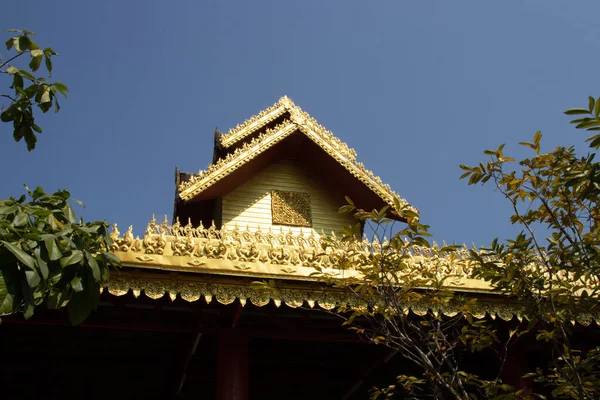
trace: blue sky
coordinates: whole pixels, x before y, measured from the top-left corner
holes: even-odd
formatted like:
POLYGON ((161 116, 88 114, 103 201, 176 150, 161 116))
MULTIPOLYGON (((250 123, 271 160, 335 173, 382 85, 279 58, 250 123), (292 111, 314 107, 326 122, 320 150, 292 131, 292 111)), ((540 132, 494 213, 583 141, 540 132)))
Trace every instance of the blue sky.
POLYGON ((495 237, 507 237, 515 232, 508 222, 509 207, 491 187, 469 187, 461 180, 458 165, 484 161, 483 150, 507 142, 506 153, 524 155, 515 143, 530 139, 538 129, 544 133, 543 151, 559 144, 582 144, 585 135, 570 128, 563 109, 587 105, 587 95, 600 95, 598 78, 600 31, 600 2, 528 1, 265 1, 68 1, 44 2, 4 0, 0 17, 0 29, 23 28, 38 32, 36 42, 58 51, 53 78, 67 84, 71 92, 60 113, 39 118, 43 133, 34 152, 28 153, 23 143, 14 143, 8 126, 0 126, 0 198, 22 194, 24 183, 49 190, 67 188, 88 207, 79 211, 86 220, 103 219, 118 223, 122 231, 132 223, 140 236, 152 214, 171 216, 174 193, 174 168, 194 172, 211 162, 213 128, 225 131, 278 100, 284 93, 355 150, 364 164, 422 212, 422 220, 430 225, 437 240, 487 244, 495 237))

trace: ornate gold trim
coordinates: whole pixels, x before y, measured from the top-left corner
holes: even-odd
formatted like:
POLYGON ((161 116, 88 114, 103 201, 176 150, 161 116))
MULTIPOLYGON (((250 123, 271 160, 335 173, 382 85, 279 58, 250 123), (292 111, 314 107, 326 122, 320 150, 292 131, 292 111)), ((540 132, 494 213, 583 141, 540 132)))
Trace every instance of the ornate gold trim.
POLYGON ((263 133, 242 145, 233 152, 208 167, 205 171, 201 171, 185 182, 180 183, 178 187, 179 196, 183 201, 188 201, 224 177, 236 170, 297 130, 302 132, 383 200, 387 204, 395 209, 397 201, 401 207, 407 206, 417 213, 417 208, 412 207, 377 176, 356 160, 356 152, 326 129, 294 103, 285 95, 276 104, 240 125, 219 138, 222 147, 230 146, 282 115, 286 110, 290 115, 291 120, 286 120, 272 129, 268 129, 263 133))
POLYGON ((212 164, 205 171, 200 171, 197 175, 193 175, 189 180, 181 183, 178 188, 180 198, 185 201, 192 199, 194 196, 211 186, 224 177, 228 175, 276 144, 283 140, 292 133, 297 130, 297 126, 290 121, 285 121, 272 129, 268 129, 266 132, 244 144, 228 155, 212 164))
MULTIPOLYGON (((116 296, 123 296, 131 291, 136 298, 142 293, 152 299, 158 299, 168 295, 174 301, 178 295, 185 301, 194 302, 202 299, 208 303, 214 301, 224 305, 231 304, 238 299, 244 306, 249 300, 253 305, 264 307, 272 301, 277 308, 283 304, 292 308, 304 307, 331 310, 341 305, 348 305, 359 306, 357 298, 350 294, 332 288, 289 286, 282 285, 275 290, 262 290, 253 288, 250 284, 239 284, 201 281, 197 279, 187 279, 183 276, 156 277, 123 273, 112 275, 109 280, 104 286, 109 293, 116 296)), ((471 308, 474 316, 479 319, 488 316, 494 319, 498 318, 505 321, 515 318, 522 318, 522 308, 519 304, 496 301, 478 300, 471 308)), ((425 315, 428 311, 439 312, 447 316, 455 316, 459 311, 458 307, 451 305, 442 307, 434 306, 421 302, 413 302, 402 308, 406 314, 411 312, 420 316, 425 315)), ((590 315, 583 318, 580 323, 588 323, 596 319, 590 315)))
MULTIPOLYGON (((142 239, 133 236, 131 226, 122 238, 115 224, 111 235, 113 244, 111 249, 125 265, 154 269, 205 273, 215 275, 246 276, 258 278, 279 278, 287 280, 316 281, 315 272, 319 270, 331 276, 348 277, 360 277, 357 269, 336 270, 342 260, 351 265, 363 265, 368 262, 369 255, 382 250, 386 243, 364 241, 344 241, 334 235, 316 235, 314 231, 295 233, 288 226, 266 231, 223 227, 220 231, 214 225, 209 228, 194 227, 189 223, 184 227, 178 221, 170 227, 166 219, 159 225, 153 216, 142 239)), ((481 292, 489 292, 491 288, 486 282, 470 278, 471 270, 468 262, 460 262, 469 259, 468 249, 448 254, 440 251, 437 247, 429 248, 414 246, 412 250, 413 262, 422 270, 427 270, 447 279, 447 285, 457 290, 481 292)))
MULTIPOLYGON (((159 225, 153 217, 142 239, 133 236, 132 227, 121 237, 116 225, 110 235, 114 242, 111 248, 125 267, 134 267, 137 272, 132 274, 126 270, 114 273, 106 285, 110 293, 120 296, 131 290, 136 297, 143 292, 153 300, 167 295, 174 299, 178 294, 187 301, 195 301, 203 297, 209 302, 213 297, 222 304, 229 304, 239 298, 243 305, 248 300, 261 307, 272 301, 278 306, 284 303, 291 307, 298 307, 307 304, 312 308, 316 304, 327 310, 341 304, 353 304, 356 298, 336 288, 323 287, 314 275, 316 270, 320 270, 332 277, 361 277, 360 272, 352 268, 345 270, 334 269, 343 261, 349 265, 363 265, 370 254, 381 252, 387 243, 363 241, 345 242, 333 236, 296 234, 282 227, 279 232, 255 230, 223 229, 183 226, 177 222, 170 227, 166 219, 159 225), (277 290, 270 292, 261 291, 244 284, 245 278, 277 279, 277 290), (176 272, 168 275, 153 276, 151 269, 176 272), (191 273, 182 276, 178 272, 191 273)), ((469 252, 466 247, 452 253, 446 253, 436 246, 430 248, 413 246, 411 257, 417 269, 446 279, 446 288, 477 299, 474 315, 481 318, 487 313, 505 320, 521 316, 522 307, 501 294, 494 292, 487 282, 470 278, 472 269, 469 252)), ((405 311, 421 315, 431 310, 451 316, 459 312, 455 306, 440 307, 414 302, 406 305, 405 311)), ((584 325, 600 320, 597 314, 582 314, 577 317, 577 322, 584 325)))
POLYGON ((247 136, 283 115, 287 110, 285 106, 281 104, 281 100, 272 106, 258 113, 242 123, 238 125, 219 137, 219 142, 222 148, 228 148, 247 136))

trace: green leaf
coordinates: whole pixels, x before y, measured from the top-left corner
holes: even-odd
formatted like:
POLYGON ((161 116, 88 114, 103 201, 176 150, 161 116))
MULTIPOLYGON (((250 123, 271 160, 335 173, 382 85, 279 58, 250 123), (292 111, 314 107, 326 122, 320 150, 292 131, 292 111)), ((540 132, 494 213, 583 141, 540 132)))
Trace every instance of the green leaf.
POLYGON ((13 213, 17 211, 17 205, 11 202, 10 203, 6 203, 2 205, 0 205, 0 215, 8 215, 13 213))
POLYGON ((52 294, 48 299, 47 304, 48 308, 53 309, 57 309, 63 306, 63 302, 67 299, 67 294, 64 292, 60 292, 60 291, 52 294))
POLYGON ((15 48, 18 52, 22 52, 28 50, 29 50, 33 43, 31 39, 27 36, 19 36, 17 41, 16 39, 15 44, 15 48))
POLYGON ((80 324, 90 315, 91 311, 95 309, 98 303, 100 298, 99 285, 94 282, 89 274, 83 277, 84 283, 86 290, 74 293, 68 304, 68 310, 70 319, 72 324, 80 324))
POLYGON ((36 94, 39 88, 40 87, 36 84, 33 84, 28 87, 24 89, 25 94, 28 99, 32 99, 36 94))
POLYGON ((591 142, 589 146, 593 148, 594 148, 598 149, 600 146, 600 135, 596 135, 594 139, 591 142))
POLYGON ((8 122, 13 121, 18 113, 16 107, 12 106, 8 108, 0 114, 0 120, 3 122, 8 122))
POLYGON ((25 213, 20 211, 15 217, 12 222, 12 225, 16 227, 20 227, 25 225, 28 221, 29 219, 29 215, 25 213))
POLYGON ((50 226, 52 231, 56 231, 58 228, 58 224, 56 219, 53 214, 50 214, 46 219, 47 224, 50 226))
POLYGON ((62 254, 59 248, 59 247, 54 239, 46 239, 45 241, 44 239, 45 246, 48 252, 49 258, 52 261, 60 259, 62 256, 62 254))
POLYGON ((564 110, 564 114, 569 115, 588 115, 592 113, 588 110, 580 108, 572 108, 574 109, 569 109, 565 111, 564 110))
POLYGON ((54 86, 64 97, 67 97, 67 92, 69 92, 67 86, 60 82, 56 82, 55 81, 54 86))
MULTIPOLYGON (((29 50, 33 51, 38 50, 39 50, 39 47, 36 42, 34 42, 29 36, 29 50)), ((24 30, 24 33, 27 34, 36 34, 33 32, 31 32, 24 30)))
POLYGON ((94 280, 98 282, 101 281, 101 274, 100 269, 97 262, 93 256, 86 250, 85 252, 86 258, 88 262, 88 265, 92 271, 93 276, 94 280))
MULTIPOLYGON (((51 98, 50 87, 46 85, 45 85, 43 86, 42 87, 41 96, 39 96, 39 101, 36 97, 36 101, 41 104, 47 103, 51 102, 51 98)), ((37 94, 40 94, 39 90, 37 94)))
POLYGON ((49 271, 47 264, 41 257, 41 251, 39 247, 34 250, 34 254, 38 263, 38 266, 43 279, 45 280, 48 279, 49 271))
POLYGON ((593 112, 595 103, 595 99, 591 96, 589 96, 589 113, 591 114, 593 112))
POLYGON ((9 292, 3 277, 0 272, 0 315, 9 313, 13 311, 13 296, 9 292))
POLYGON ((77 217, 76 215, 69 204, 70 203, 66 203, 62 211, 67 218, 69 222, 73 224, 74 223, 77 221, 77 217))
POLYGON ((22 263, 31 269, 35 269, 36 265, 35 260, 28 254, 19 247, 21 246, 5 241, 1 241, 2 244, 22 263))
POLYGON ((27 319, 31 318, 33 316, 34 312, 34 304, 32 303, 28 303, 27 302, 25 311, 23 313, 24 318, 27 319))
POLYGON ((10 313, 15 311, 16 305, 20 303, 21 292, 19 288, 21 284, 21 276, 19 270, 12 265, 4 264, 0 266, 0 280, 2 280, 2 285, 8 293, 0 303, 0 314, 10 313))
POLYGON ((41 280, 36 270, 25 270, 25 275, 27 283, 28 284, 30 288, 36 288, 39 284, 41 280))
POLYGON ((32 151, 35 147, 36 146, 37 138, 34 133, 30 126, 24 125, 23 125, 25 141, 26 141, 28 151, 32 151))
POLYGON ((44 54, 45 64, 47 69, 51 77, 52 67, 52 63, 50 55, 45 52, 44 54))
POLYGON ((23 84, 24 84, 22 76, 18 74, 14 74, 13 83, 11 87, 15 89, 15 90, 19 88, 23 88, 23 84))
POLYGON ((25 125, 22 124, 15 128, 13 132, 13 137, 16 142, 18 142, 23 138, 25 130, 25 125))
POLYGON ((71 286, 75 292, 80 292, 84 290, 81 280, 81 278, 76 276, 71 281, 71 286))
POLYGON ((13 47, 15 39, 14 37, 9 39, 8 39, 5 43, 7 50, 9 50, 13 47))
POLYGON ((577 129, 580 129, 587 128, 600 125, 600 120, 590 119, 587 121, 582 122, 577 125, 576 126, 577 129))
POLYGON ((30 69, 34 72, 38 70, 41 64, 42 58, 41 54, 40 56, 36 56, 32 58, 29 64, 30 69))
POLYGON ((75 264, 81 262, 83 259, 83 253, 79 250, 73 250, 71 254, 65 257, 61 258, 60 263, 63 268, 69 265, 75 264))
POLYGON ((103 255, 113 264, 116 265, 120 265, 120 259, 113 254, 109 252, 105 251, 102 251, 103 255))
POLYGON ((534 136, 534 142, 536 145, 539 144, 542 138, 542 136, 541 131, 537 131, 534 136))
POLYGON ((85 208, 85 203, 80 200, 72 198, 71 200, 75 202, 82 207, 85 208))
MULTIPOLYGON (((18 72, 24 77, 32 81, 36 81, 36 78, 30 73, 24 70, 19 70, 18 72)), ((38 80, 41 81, 41 79, 38 80)))

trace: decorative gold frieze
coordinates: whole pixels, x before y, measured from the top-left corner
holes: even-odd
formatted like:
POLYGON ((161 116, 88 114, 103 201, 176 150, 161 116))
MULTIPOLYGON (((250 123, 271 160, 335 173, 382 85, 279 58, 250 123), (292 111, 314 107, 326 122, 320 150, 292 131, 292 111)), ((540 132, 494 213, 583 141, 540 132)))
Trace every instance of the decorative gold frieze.
POLYGON ((120 233, 118 229, 116 223, 110 235, 113 242, 111 249, 113 251, 119 251, 126 252, 130 251, 135 252, 140 252, 142 248, 142 244, 139 238, 134 239, 132 231, 133 231, 133 226, 130 225, 128 229, 122 238, 120 237, 120 233))
POLYGON ((278 225, 286 225, 295 226, 312 227, 312 218, 310 194, 306 193, 286 191, 276 190, 272 190, 271 195, 272 223, 278 225))
MULTIPOLYGON (((244 305, 249 301, 256 306, 263 307, 272 301, 278 308, 283 304, 292 308, 304 307, 331 310, 341 305, 348 305, 359 306, 358 299, 349 293, 333 289, 324 290, 320 287, 279 287, 276 291, 260 290, 248 284, 242 284, 207 282, 196 280, 185 280, 181 277, 175 277, 167 278, 124 273, 126 274, 113 274, 105 285, 109 293, 116 296, 123 296, 131 291, 136 297, 143 293, 149 298, 158 299, 168 295, 174 301, 178 295, 185 301, 194 302, 203 299, 208 303, 214 300, 219 303, 226 305, 238 300, 244 305)), ((480 300, 469 306, 475 318, 483 318, 488 316, 494 319, 498 318, 507 321, 516 317, 520 319, 523 310, 521 305, 515 303, 480 300)), ((461 304, 442 306, 421 301, 414 301, 402 307, 406 314, 411 312, 417 315, 424 315, 430 311, 454 317, 459 311, 461 304)), ((582 317, 580 323, 585 324, 598 320, 598 316, 589 314, 582 317)))
MULTIPOLYGON (((213 225, 208 228, 181 225, 178 221, 171 226, 164 222, 158 225, 153 217, 142 239, 132 237, 131 228, 123 238, 119 237, 116 225, 111 234, 114 242, 111 248, 125 265, 166 270, 196 272, 222 275, 264 277, 280 277, 284 279, 304 280, 308 281, 315 280, 314 274, 317 269, 331 276, 358 276, 358 271, 352 268, 345 270, 337 269, 343 260, 349 265, 366 265, 371 255, 380 251, 388 244, 375 241, 343 241, 333 234, 329 236, 324 234, 318 235, 311 229, 307 232, 293 233, 291 229, 281 226, 277 229, 270 228, 266 231, 246 228, 218 229, 213 225)), ((469 278, 471 271, 469 263, 460 261, 470 259, 466 248, 450 255, 440 251, 437 247, 429 248, 414 246, 412 250, 413 260, 425 271, 432 272, 446 278, 449 286, 466 290, 489 291, 490 287, 486 282, 469 278)))
MULTIPOLYGON (((343 259, 350 265, 364 265, 369 263, 369 257, 384 250, 388 244, 377 241, 341 241, 336 236, 296 234, 280 229, 278 233, 271 230, 266 232, 235 228, 218 230, 213 224, 210 228, 183 226, 177 222, 171 226, 165 221, 159 225, 153 217, 142 239, 134 238, 131 226, 121 238, 115 225, 111 236, 114 240, 111 249, 120 259, 123 265, 136 268, 135 272, 125 269, 113 274, 105 286, 112 295, 123 296, 131 290, 136 297, 143 293, 154 300, 168 295, 173 301, 178 295, 186 301, 196 301, 203 297, 209 303, 213 299, 222 304, 230 304, 238 298, 243 305, 248 301, 261 307, 272 301, 278 307, 282 304, 292 307, 309 306, 330 309, 343 304, 355 304, 357 297, 334 288, 327 288, 315 284, 314 272, 319 270, 331 276, 360 277, 360 273, 351 267, 346 270, 335 269, 343 259), (230 278, 236 277, 277 279, 277 290, 271 292, 258 290, 247 284, 248 280, 230 278), (173 271, 173 274, 152 274, 151 269, 173 271), (201 272, 203 275, 181 274, 177 272, 201 272), (216 283, 224 280, 231 283, 216 283)), ((478 299, 472 307, 474 316, 480 318, 488 315, 506 320, 521 316, 522 307, 501 294, 492 296, 493 290, 486 282, 469 278, 472 274, 469 251, 465 248, 453 253, 446 253, 436 246, 429 247, 412 246, 411 260, 425 273, 435 275, 446 280, 447 287, 478 299)), ((404 311, 422 315, 429 311, 440 312, 448 316, 456 315, 461 307, 452 305, 443 306, 414 301, 405 305, 404 311)), ((581 314, 576 319, 582 325, 600 321, 599 314, 581 314)))

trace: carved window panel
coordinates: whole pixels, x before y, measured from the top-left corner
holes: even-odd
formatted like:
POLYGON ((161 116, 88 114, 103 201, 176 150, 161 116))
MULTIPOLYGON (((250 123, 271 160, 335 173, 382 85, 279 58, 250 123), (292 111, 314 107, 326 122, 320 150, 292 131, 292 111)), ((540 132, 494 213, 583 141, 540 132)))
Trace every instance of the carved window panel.
POLYGON ((308 193, 294 192, 288 191, 272 190, 271 195, 272 223, 280 225, 300 226, 305 227, 312 227, 312 218, 310 196, 308 193))

